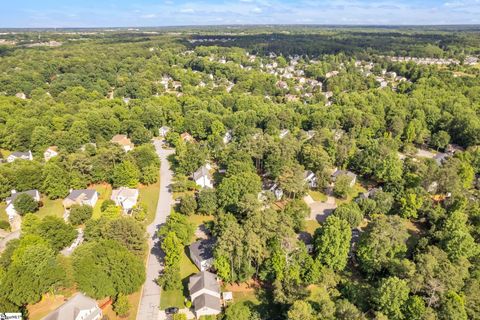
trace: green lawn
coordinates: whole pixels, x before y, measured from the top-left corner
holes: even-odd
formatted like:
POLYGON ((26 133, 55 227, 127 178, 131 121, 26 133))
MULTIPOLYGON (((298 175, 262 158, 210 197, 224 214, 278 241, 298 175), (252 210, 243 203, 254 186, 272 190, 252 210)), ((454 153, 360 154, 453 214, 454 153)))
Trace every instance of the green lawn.
POLYGON ((163 290, 161 294, 160 308, 163 309, 174 306, 181 308, 185 307, 184 303, 187 296, 188 298, 188 280, 191 275, 199 272, 198 268, 192 262, 187 255, 187 247, 183 253, 181 258, 180 267, 180 274, 182 281, 183 289, 167 291, 163 290))
POLYGON ((327 199, 327 195, 324 194, 324 193, 317 191, 311 190, 308 192, 310 196, 311 196, 314 201, 320 201, 325 202, 327 199))
POLYGON ((99 185, 95 185, 94 188, 99 194, 99 198, 94 208, 92 217, 93 219, 97 219, 101 217, 101 205, 105 200, 110 199, 112 189, 111 185, 107 184, 103 184, 99 185))
POLYGON ((6 205, 3 201, 1 204, 0 202, 0 220, 8 221, 8 216, 5 211, 6 205))
POLYGON ((306 220, 305 223, 305 231, 313 235, 316 229, 320 227, 320 225, 317 220, 306 220))
POLYGON ((62 203, 63 199, 61 199, 51 200, 44 196, 42 199, 43 205, 38 211, 37 213, 38 217, 43 218, 49 215, 52 215, 58 217, 63 218, 64 210, 62 203))
POLYGON ((158 201, 160 184, 159 182, 151 185, 145 186, 143 185, 139 187, 140 195, 139 201, 145 204, 148 212, 146 222, 145 222, 148 226, 154 219, 156 211, 158 201))
POLYGON ((348 203, 352 201, 354 199, 361 193, 363 193, 367 191, 363 186, 358 183, 356 183, 353 187, 348 196, 346 199, 342 199, 336 198, 336 204, 339 205, 344 203, 348 203))

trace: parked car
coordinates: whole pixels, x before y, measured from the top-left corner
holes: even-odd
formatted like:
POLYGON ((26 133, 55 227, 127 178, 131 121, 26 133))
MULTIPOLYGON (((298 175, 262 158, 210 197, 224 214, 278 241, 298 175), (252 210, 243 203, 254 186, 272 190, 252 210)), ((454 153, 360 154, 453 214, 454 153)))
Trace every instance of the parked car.
POLYGON ((168 315, 169 314, 174 314, 178 313, 179 309, 180 308, 174 307, 170 307, 165 309, 165 313, 168 315))

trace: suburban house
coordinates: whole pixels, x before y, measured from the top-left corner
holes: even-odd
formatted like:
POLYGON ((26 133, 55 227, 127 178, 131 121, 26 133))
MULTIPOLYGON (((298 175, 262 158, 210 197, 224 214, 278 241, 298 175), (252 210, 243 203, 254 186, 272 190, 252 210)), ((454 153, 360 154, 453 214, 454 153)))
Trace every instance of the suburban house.
POLYGON ((102 318, 102 310, 98 306, 96 301, 88 297, 81 293, 77 293, 70 299, 55 310, 41 320, 97 320, 102 318))
POLYGON ((216 275, 207 271, 203 271, 190 277, 188 286, 191 300, 193 305, 195 316, 199 319, 201 316, 216 315, 221 313, 221 299, 220 286, 216 278, 216 275))
POLYGON ((193 173, 193 179, 197 185, 201 186, 203 188, 213 188, 213 184, 212 180, 211 175, 207 166, 205 165, 201 167, 198 170, 193 173))
POLYGON ((139 190, 137 189, 128 188, 124 187, 120 187, 122 188, 112 190, 111 199, 112 200, 114 201, 116 205, 122 207, 124 213, 129 213, 132 209, 137 203, 139 195, 139 190))
POLYGON ((187 142, 191 143, 195 142, 195 139, 187 132, 185 132, 181 134, 180 137, 184 142, 187 142))
POLYGON ((317 187, 317 179, 316 174, 309 170, 304 172, 304 180, 307 185, 311 188, 313 188, 317 187))
POLYGON ((200 271, 205 271, 211 268, 213 263, 213 251, 215 240, 210 238, 211 239, 202 239, 197 241, 193 243, 189 246, 189 251, 191 260, 193 261, 200 271))
POLYGON ((125 152, 127 152, 133 150, 134 146, 134 145, 131 141, 127 136, 128 135, 117 134, 119 135, 115 135, 111 140, 111 142, 119 145, 123 148, 125 152))
POLYGON ((33 160, 33 156, 31 151, 30 150, 27 152, 14 152, 9 155, 6 160, 9 163, 13 162, 18 159, 25 160, 29 160, 29 161, 33 160))
POLYGON ((331 176, 333 182, 335 182, 338 177, 344 175, 348 176, 351 180, 350 183, 350 187, 352 187, 354 186, 356 182, 357 176, 356 174, 350 171, 346 170, 336 170, 331 176))
POLYGON ((47 149, 44 153, 44 157, 45 161, 49 161, 52 158, 58 155, 58 150, 57 146, 51 146, 47 148, 47 149))
POLYGON ((159 130, 159 136, 163 138, 165 138, 167 134, 170 130, 170 128, 166 126, 162 126, 159 130))
POLYGON ((32 197, 35 201, 39 202, 40 200, 40 194, 38 190, 30 190, 22 192, 17 192, 16 190, 12 190, 11 192, 11 196, 6 198, 5 200, 6 204, 6 209, 5 209, 10 221, 14 219, 17 214, 17 212, 14 207, 14 202, 17 197, 22 194, 26 194, 32 197))
POLYGON ((98 199, 98 192, 94 190, 90 189, 83 189, 79 190, 70 190, 70 194, 62 201, 65 210, 69 210, 74 204, 81 205, 88 205, 94 207, 98 199))

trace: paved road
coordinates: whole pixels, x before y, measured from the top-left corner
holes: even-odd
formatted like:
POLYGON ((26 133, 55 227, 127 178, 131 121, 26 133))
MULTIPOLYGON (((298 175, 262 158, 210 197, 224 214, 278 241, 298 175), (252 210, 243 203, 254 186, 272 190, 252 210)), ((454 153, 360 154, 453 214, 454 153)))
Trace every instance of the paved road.
POLYGON ((154 282, 161 270, 161 260, 163 256, 156 233, 160 226, 165 222, 167 217, 170 213, 171 207, 173 202, 170 190, 170 186, 172 179, 172 174, 167 157, 175 151, 162 148, 161 141, 155 139, 154 143, 157 153, 161 160, 160 179, 160 186, 159 199, 154 222, 147 227, 149 238, 148 242, 150 251, 147 262, 146 275, 146 281, 142 290, 142 294, 137 315, 137 320, 157 320, 159 317, 160 295, 161 291, 159 286, 154 282))
POLYGON ((17 230, 7 235, 2 239, 0 241, 0 254, 5 249, 8 242, 14 239, 18 239, 20 236, 20 230, 17 230))

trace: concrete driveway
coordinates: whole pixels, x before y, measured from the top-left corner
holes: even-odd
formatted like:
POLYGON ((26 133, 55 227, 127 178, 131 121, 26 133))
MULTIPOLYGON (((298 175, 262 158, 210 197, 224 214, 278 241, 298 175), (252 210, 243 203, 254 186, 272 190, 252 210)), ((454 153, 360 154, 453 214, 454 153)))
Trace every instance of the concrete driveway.
POLYGON ((161 289, 155 282, 162 268, 163 253, 160 247, 160 244, 156 234, 160 226, 166 222, 167 217, 170 213, 171 207, 173 202, 172 195, 170 188, 172 181, 172 174, 167 157, 175 152, 174 150, 164 149, 160 140, 154 140, 154 145, 157 153, 161 161, 160 176, 160 185, 159 198, 155 217, 153 223, 147 227, 149 252, 146 269, 146 281, 142 289, 142 293, 137 316, 137 320, 157 320, 160 316, 160 301, 161 289))
POLYGON ((320 223, 324 222, 328 216, 332 214, 337 207, 335 202, 335 198, 329 195, 328 194, 326 202, 318 201, 314 201, 310 195, 304 196, 304 200, 310 208, 311 212, 310 217, 306 218, 309 220, 316 220, 320 223))

